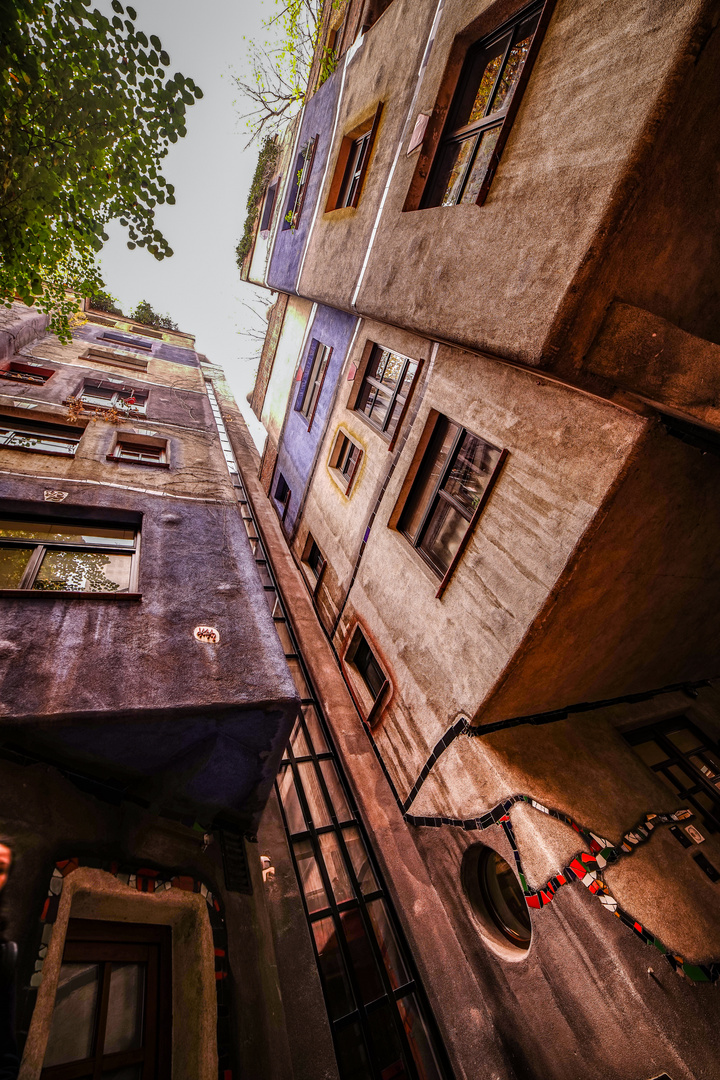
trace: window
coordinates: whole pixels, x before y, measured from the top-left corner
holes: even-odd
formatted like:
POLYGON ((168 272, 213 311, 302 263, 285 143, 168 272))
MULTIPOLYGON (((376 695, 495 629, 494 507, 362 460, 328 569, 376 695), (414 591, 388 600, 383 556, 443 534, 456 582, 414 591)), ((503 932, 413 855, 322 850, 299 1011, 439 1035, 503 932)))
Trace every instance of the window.
POLYGON ((136 370, 147 371, 148 365, 148 361, 146 358, 133 356, 128 353, 115 353, 108 350, 95 348, 89 348, 80 358, 89 361, 88 366, 94 366, 99 363, 102 364, 110 364, 118 366, 130 367, 136 370))
MULTIPOLYGON (((527 8, 492 34, 475 43, 467 52, 425 192, 420 205, 424 207, 483 203, 517 108, 552 7, 551 3, 536 3, 527 8), (542 19, 541 34, 536 33, 542 19)), ((421 154, 418 171, 428 168, 421 154)))
POLYGON ((348 495, 360 463, 363 451, 347 435, 340 431, 336 438, 329 464, 332 473, 346 495, 348 495))
POLYGON ((375 344, 370 358, 354 408, 365 416, 373 426, 389 439, 393 439, 405 410, 419 363, 375 344))
POLYGON ((131 336, 109 331, 105 331, 101 336, 100 340, 109 342, 130 348, 150 352, 152 347, 149 343, 143 341, 131 336))
POLYGON ((158 465, 167 463, 167 442, 158 440, 153 442, 136 441, 132 436, 119 437, 116 444, 108 458, 114 460, 120 460, 143 464, 158 465))
POLYGON ((70 919, 58 982, 52 1019, 41 1076, 42 1080, 69 1080, 78 1077, 136 1080, 146 1076, 169 1080, 172 1020, 171 933, 170 927, 70 919))
POLYGON ((0 518, 0 590, 13 590, 129 594, 137 589, 138 528, 128 524, 110 525, 93 521, 7 518, 0 518))
POLYGON ((354 667, 360 675, 373 700, 377 699, 387 682, 385 675, 359 626, 356 630, 346 656, 346 661, 354 667))
POLYGON ((703 820, 709 832, 720 831, 720 747, 685 717, 681 716, 670 720, 623 733, 624 737, 649 768, 655 773, 662 782, 683 799, 688 801, 703 820))
POLYGON ((308 533, 308 538, 306 544, 302 560, 309 568, 316 580, 319 580, 325 567, 326 561, 312 535, 308 533))
POLYGON ((326 212, 347 207, 356 207, 359 201, 382 111, 382 103, 380 103, 373 117, 345 136, 342 141, 326 207, 326 212))
POLYGON ((297 158, 293 180, 290 189, 290 195, 288 203, 288 209, 283 221, 283 229, 296 228, 299 222, 304 202, 319 135, 310 139, 300 151, 297 158))
POLYGON ((461 870, 461 876, 464 889, 475 913, 491 941, 504 946, 513 945, 519 954, 527 951, 531 943, 532 931, 529 909, 519 880, 510 865, 494 850, 480 845, 473 845, 464 853, 461 870))
POLYGON ((22 362, 12 361, 0 370, 0 378, 39 385, 43 385, 54 373, 55 369, 45 368, 41 365, 30 361, 22 362))
POLYGON ((284 521, 290 501, 291 491, 283 475, 279 473, 275 491, 275 501, 280 504, 282 511, 281 520, 284 521))
POLYGON ((74 456, 84 429, 15 419, 10 417, 0 417, 0 447, 70 456, 74 456))
POLYGON ((131 387, 120 385, 116 386, 108 381, 104 382, 98 382, 86 380, 79 398, 83 404, 95 409, 108 410, 114 408, 120 410, 131 410, 136 414, 146 414, 147 392, 141 391, 136 391, 131 387))
POLYGON ((261 233, 267 230, 271 227, 272 218, 279 182, 277 179, 273 184, 269 186, 266 194, 260 228, 261 233))
POLYGON ((427 445, 398 522, 398 527, 436 574, 443 579, 437 595, 442 595, 450 576, 461 556, 484 506, 506 454, 446 417, 436 414, 429 419, 421 445, 427 445))
POLYGON ((295 410, 305 416, 308 422, 308 430, 311 427, 332 350, 329 346, 321 344, 318 340, 312 340, 295 404, 295 410))

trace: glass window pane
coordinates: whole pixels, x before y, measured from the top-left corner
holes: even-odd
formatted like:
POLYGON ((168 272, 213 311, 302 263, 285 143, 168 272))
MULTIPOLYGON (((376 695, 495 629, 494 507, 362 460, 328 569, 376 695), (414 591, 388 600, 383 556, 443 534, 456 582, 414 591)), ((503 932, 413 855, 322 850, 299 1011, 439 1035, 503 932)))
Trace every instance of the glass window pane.
POLYGON ((716 763, 712 755, 708 753, 704 753, 702 757, 696 754, 690 757, 690 761, 702 774, 705 780, 716 787, 720 787, 720 765, 716 763), (712 765, 708 764, 708 760, 712 761, 712 765))
POLYGON ((447 492, 467 510, 468 516, 472 516, 479 504, 487 483, 497 464, 501 452, 467 431, 463 437, 454 462, 443 484, 443 490, 447 492))
POLYGON ((397 1024, 397 1011, 394 1004, 385 1001, 382 1005, 368 1013, 368 1020, 374 1052, 380 1069, 381 1076, 391 1077, 395 1080, 411 1080, 402 1046, 397 1024))
POLYGON ((352 815, 339 779, 336 768, 332 760, 324 759, 319 763, 338 821, 352 820, 352 815))
POLYGON ((486 131, 482 134, 479 144, 460 202, 466 204, 475 204, 487 172, 501 130, 499 126, 486 131))
POLYGON ((682 728, 667 733, 667 737, 682 753, 687 753, 698 748, 701 744, 701 740, 688 728, 682 728))
POLYGON ((74 454, 79 440, 70 440, 52 436, 33 433, 14 432, 6 441, 5 446, 15 446, 42 452, 57 453, 69 453, 74 454))
POLYGON ((103 1053, 108 1054, 139 1049, 142 1045, 143 1037, 143 1020, 146 968, 144 964, 132 963, 112 963, 111 968, 105 1039, 103 1053))
POLYGON ((290 741, 294 755, 297 757, 309 756, 310 752, 304 732, 303 727, 298 719, 291 735, 290 741))
POLYGON ((365 412, 378 427, 383 427, 385 418, 389 410, 392 399, 392 393, 386 387, 373 387, 373 392, 370 396, 367 404, 365 408, 365 412))
POLYGON ((344 859, 337 836, 334 832, 321 834, 319 838, 320 845, 327 873, 331 883, 335 899, 338 904, 354 898, 354 893, 345 864, 344 859))
POLYGON ((483 48, 476 48, 470 52, 463 74, 462 88, 453 112, 452 121, 452 129, 456 130, 466 125, 482 119, 486 112, 491 93, 496 82, 509 40, 509 34, 483 48))
POLYGON ((307 732, 309 735, 316 753, 323 753, 328 751, 328 746, 317 715, 314 706, 309 705, 301 707, 303 714, 307 732))
POLYGON ((655 740, 650 740, 632 747, 641 758, 645 764, 651 767, 663 761, 667 760, 667 753, 655 740))
POLYGON ((274 624, 285 653, 294 653, 295 649, 287 626, 284 621, 279 621, 274 624))
POLYGON ((312 696, 301 666, 299 660, 295 659, 288 659, 288 664, 299 695, 303 699, 307 699, 312 696))
POLYGON ((307 831, 307 826, 301 808, 295 785, 292 768, 289 766, 279 775, 278 786, 282 803, 284 809, 289 833, 292 834, 307 831))
POLYGON ((441 416, 438 420, 423 462, 413 486, 407 508, 402 517, 400 527, 415 541, 418 530, 434 491, 447 463, 447 459, 458 433, 459 427, 441 416))
POLYGON ((361 892, 367 894, 378 890, 378 885, 372 867, 370 863, 365 845, 357 826, 351 826, 344 829, 343 834, 348 852, 361 892))
POLYGON ((537 24, 539 16, 535 16, 521 26, 518 32, 518 39, 511 49, 494 99, 490 111, 490 115, 508 107, 517 86, 518 81, 526 60, 537 24))
POLYGON ((351 958, 358 988, 364 1003, 375 1000, 385 994, 378 967, 358 909, 341 912, 340 918, 351 958))
POLYGON ((424 1022, 415 995, 408 995, 397 1002, 398 1007, 418 1073, 419 1080, 440 1080, 442 1075, 424 1022))
POLYGON ((705 810, 716 816, 720 813, 720 804, 708 794, 703 791, 692 796, 692 800, 701 806, 705 810))
POLYGON ((60 972, 51 1027, 44 1060, 44 1067, 84 1060, 92 1054, 100 969, 97 963, 63 963, 60 972))
POLYGON ((681 789, 688 789, 694 787, 696 783, 695 779, 690 776, 688 772, 677 765, 672 764, 668 766, 668 772, 674 776, 678 783, 681 789))
POLYGON ((468 138, 458 142, 452 142, 443 149, 438 176, 438 185, 441 185, 439 193, 439 204, 445 206, 453 206, 457 204, 460 198, 467 170, 474 152, 478 139, 478 135, 474 134, 468 138))
POLYGON ((323 918, 311 924, 318 956, 318 960, 324 987, 327 1007, 331 1020, 336 1020, 354 1010, 354 1004, 351 987, 339 945, 333 918, 323 918))
POLYGON ((309 838, 292 842, 302 887, 310 914, 324 909, 329 906, 326 894, 309 838))
POLYGON ((125 592, 129 591, 132 556, 128 554, 113 554, 87 552, 74 550, 49 550, 45 554, 33 586, 33 590, 58 590, 98 592, 125 592))
POLYGON ((37 540, 45 542, 97 545, 113 547, 134 547, 135 531, 131 529, 101 527, 89 522, 81 525, 75 525, 63 522, 30 522, 19 520, 0 520, 0 537, 8 537, 37 540))
POLYGON ((389 920, 385 902, 379 899, 369 902, 367 908, 381 951, 387 972, 393 989, 397 989, 411 980, 403 959, 399 943, 389 920))
POLYGON ((468 520, 445 500, 439 497, 425 529, 419 546, 428 556, 440 574, 444 575, 451 563, 468 528, 468 520))
POLYGON ((301 762, 296 767, 300 777, 312 820, 316 827, 320 827, 331 824, 330 814, 321 789, 314 762, 301 762))
POLYGON ((394 435, 398 424, 417 370, 418 364, 413 361, 409 361, 402 384, 398 392, 393 409, 392 415, 386 427, 387 434, 391 437, 394 435))
POLYGON ((362 1032, 359 1024, 353 1023, 344 1026, 340 1029, 333 1032, 337 1059, 341 1080, 375 1080, 375 1074, 370 1065, 362 1036, 362 1032))
POLYGON ((34 549, 30 547, 10 546, 0 548, 0 589, 7 589, 18 588, 24 572, 34 549))

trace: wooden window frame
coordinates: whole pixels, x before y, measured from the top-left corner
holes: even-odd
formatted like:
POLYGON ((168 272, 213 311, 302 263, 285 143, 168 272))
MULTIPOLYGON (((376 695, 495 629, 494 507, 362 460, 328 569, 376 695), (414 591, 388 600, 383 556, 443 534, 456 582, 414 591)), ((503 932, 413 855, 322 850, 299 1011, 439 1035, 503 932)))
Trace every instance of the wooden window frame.
POLYGON ((3 416, 0 420, 0 449, 16 450, 24 452, 41 453, 74 458, 81 438, 85 429, 60 425, 47 424, 3 416), (74 443, 74 448, 53 450, 34 446, 28 446, 16 445, 9 441, 17 436, 25 436, 31 439, 36 436, 49 440, 57 439, 68 444, 74 443))
POLYGON ((85 379, 76 397, 88 408, 100 412, 108 412, 114 408, 123 408, 122 402, 129 398, 136 398, 136 404, 129 406, 136 415, 147 416, 148 391, 126 386, 119 386, 103 381, 85 379), (85 400, 85 393, 99 390, 106 391, 112 394, 106 406, 85 400))
POLYGON ((312 339, 309 349, 295 403, 294 410, 306 419, 308 431, 311 429, 323 387, 333 350, 331 346, 325 345, 317 339, 312 339), (317 393, 313 396, 313 390, 317 386, 317 393))
POLYGON ((468 523, 454 555, 443 574, 420 547, 429 523, 434 514, 444 484, 452 469, 465 435, 475 435, 470 430, 433 409, 429 416, 399 497, 387 526, 396 529, 407 541, 436 577, 440 577, 440 583, 435 595, 437 600, 442 597, 471 539, 508 456, 508 449, 496 447, 479 436, 474 436, 499 453, 498 459, 484 489, 477 506, 469 519, 458 503, 448 495, 441 496, 464 516, 468 523), (417 528, 415 537, 410 536, 403 528, 403 519, 410 508, 416 482, 427 461, 434 435, 441 421, 446 421, 456 426, 458 430, 444 466, 439 474, 428 500, 426 509, 417 528))
POLYGON ((283 219, 283 230, 296 229, 300 221, 314 160, 319 134, 315 134, 304 146, 299 152, 296 161, 295 172, 288 202, 288 209, 283 219))
POLYGON ((325 214, 338 210, 357 207, 362 193, 379 126, 383 108, 383 102, 378 102, 374 115, 345 135, 342 139, 325 209, 325 214), (355 162, 350 176, 353 148, 364 142, 360 158, 355 162))
POLYGON ((169 467, 168 456, 168 445, 166 440, 154 440, 150 442, 143 442, 141 438, 135 439, 132 435, 128 436, 119 435, 111 452, 107 455, 107 459, 113 461, 122 461, 129 464, 156 467, 169 467), (159 456, 149 456, 145 459, 128 456, 124 451, 128 450, 132 453, 134 448, 137 453, 156 454, 159 456))
POLYGON ((91 962, 100 965, 100 977, 92 1054, 88 1059, 42 1068, 41 1080, 75 1080, 80 1077, 101 1080, 110 1072, 125 1066, 142 1065, 142 1080, 171 1080, 172 996, 172 932, 169 926, 150 924, 130 924, 70 918, 68 925, 62 962, 91 962), (98 1049, 104 1039, 109 1001, 111 964, 116 961, 145 962, 147 967, 143 1022, 143 1046, 139 1049, 103 1056, 98 1049))
MULTIPOLYGON (((485 116, 478 124, 478 130, 488 130, 500 125, 498 139, 490 157, 484 178, 474 205, 483 206, 487 197, 555 7, 556 0, 534 0, 519 7, 511 17, 494 26, 489 23, 496 5, 487 10, 456 38, 452 46, 434 110, 430 120, 403 209, 408 212, 442 205, 426 202, 432 189, 442 148, 459 132, 449 132, 448 126, 467 57, 473 48, 488 44, 507 33, 539 10, 539 18, 527 56, 508 108, 492 116, 485 116)), ((496 92, 504 67, 504 60, 488 102, 488 106, 496 92)), ((473 154, 467 169, 472 167, 473 154)))
MULTIPOLYGON (((112 597, 121 599, 138 596, 140 541, 140 524, 117 523, 117 525, 135 533, 132 546, 103 544, 101 539, 91 545, 59 540, 1 537, 0 548, 23 547, 34 548, 17 587, 9 589, 0 589, 0 596, 35 596, 112 597), (34 590, 33 586, 47 550, 77 551, 91 553, 132 555, 127 592, 118 592, 111 590, 60 590, 46 589, 34 590)), ((113 524, 112 520, 61 518, 49 517, 41 519, 20 512, 11 515, 4 513, 0 518, 0 528, 4 520, 28 521, 39 525, 43 523, 60 524, 87 525, 89 530, 94 526, 101 528, 113 524)))
POLYGON ((38 363, 26 360, 21 361, 11 360, 0 369, 0 379, 14 381, 36 385, 43 385, 55 374, 56 368, 47 368, 38 363))
POLYGON ((97 340, 101 341, 105 341, 114 346, 119 346, 134 349, 141 350, 149 354, 152 349, 152 345, 142 341, 136 340, 127 341, 118 331, 114 332, 110 329, 103 332, 97 340))
POLYGON ((424 361, 406 356, 378 343, 373 342, 369 351, 355 377, 356 384, 353 388, 351 400, 348 405, 363 421, 388 442, 388 451, 394 448, 409 407, 424 361), (371 416, 366 414, 361 404, 365 384, 377 385, 376 381, 368 373, 379 354, 391 353, 404 359, 405 363, 390 403, 384 423, 380 425, 374 422, 371 416), (406 375, 409 364, 415 364, 416 368, 404 403, 393 432, 389 434, 387 430, 393 415, 395 404, 406 375))
POLYGON ((386 698, 387 692, 391 684, 372 644, 369 637, 359 623, 355 625, 343 657, 343 663, 346 668, 351 669, 348 686, 355 703, 368 725, 372 726, 377 720, 386 698), (382 681, 377 693, 374 693, 361 668, 355 663, 357 653, 364 643, 382 677, 382 681), (362 689, 358 694, 358 688, 355 684, 356 679, 360 681, 362 689))
POLYGON ((348 498, 363 457, 363 448, 355 442, 350 434, 341 428, 337 433, 330 456, 328 464, 331 474, 342 491, 348 498))

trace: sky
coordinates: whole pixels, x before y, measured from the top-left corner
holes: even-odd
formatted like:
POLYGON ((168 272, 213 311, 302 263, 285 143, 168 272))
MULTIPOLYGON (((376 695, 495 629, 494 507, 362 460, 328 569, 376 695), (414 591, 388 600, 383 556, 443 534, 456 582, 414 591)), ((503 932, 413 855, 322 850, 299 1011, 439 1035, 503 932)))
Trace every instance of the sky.
POLYGON ((260 310, 270 294, 240 281, 234 255, 247 212, 246 201, 257 160, 258 146, 244 147, 250 136, 240 114, 245 106, 232 74, 247 74, 247 39, 267 37, 261 23, 275 11, 273 0, 132 0, 138 16, 136 25, 148 35, 157 34, 171 59, 168 73, 181 72, 202 88, 204 97, 186 111, 187 136, 174 145, 162 163, 163 176, 175 186, 176 205, 157 207, 156 221, 175 254, 159 262, 143 249, 127 250, 127 232, 116 222, 106 227, 110 237, 99 258, 107 291, 117 298, 126 314, 141 300, 147 299, 156 311, 169 314, 182 330, 196 335, 196 349, 223 367, 257 445, 261 448, 265 432, 250 410, 245 397, 252 390, 261 342, 243 336, 248 327, 264 333, 265 319, 246 310, 246 302, 260 310))

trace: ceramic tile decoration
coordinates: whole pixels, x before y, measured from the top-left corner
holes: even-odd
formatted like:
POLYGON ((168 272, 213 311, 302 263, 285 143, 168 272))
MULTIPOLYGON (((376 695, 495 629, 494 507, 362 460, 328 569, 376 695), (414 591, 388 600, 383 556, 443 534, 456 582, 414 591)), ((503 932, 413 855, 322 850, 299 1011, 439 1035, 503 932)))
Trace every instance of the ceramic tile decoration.
POLYGON ((223 910, 219 899, 204 882, 189 876, 178 875, 166 876, 164 872, 150 867, 128 868, 116 862, 104 862, 96 859, 75 857, 57 862, 50 880, 48 894, 43 906, 40 920, 43 926, 41 942, 34 972, 29 982, 29 992, 34 995, 42 982, 43 966, 57 916, 64 880, 81 866, 104 870, 131 889, 147 893, 156 893, 174 888, 202 895, 206 902, 213 939, 217 1006, 218 1080, 233 1080, 230 1050, 229 1023, 229 1005, 225 983, 228 975, 227 956, 228 943, 223 910))

